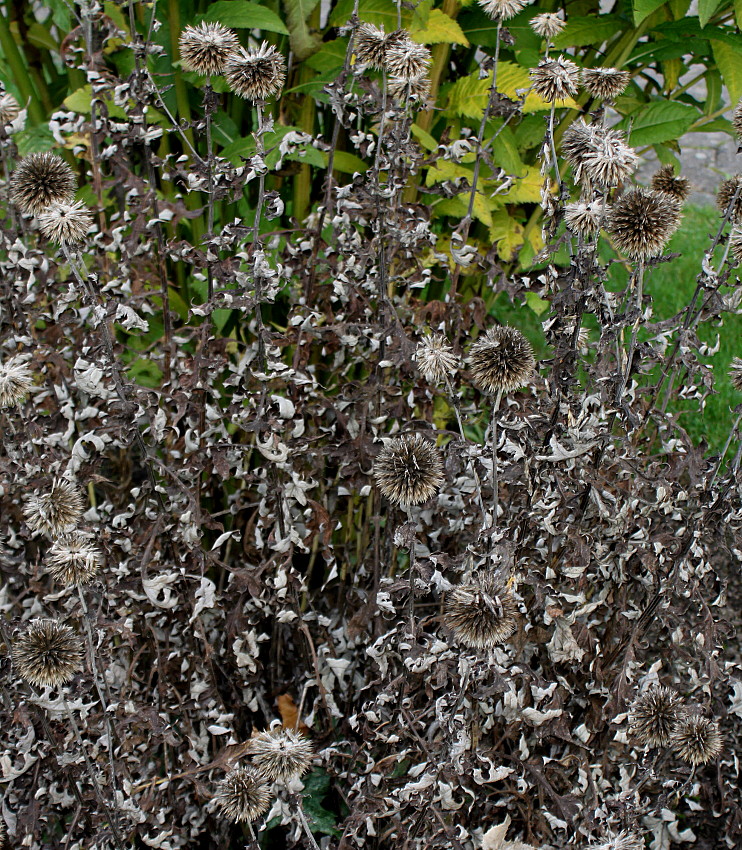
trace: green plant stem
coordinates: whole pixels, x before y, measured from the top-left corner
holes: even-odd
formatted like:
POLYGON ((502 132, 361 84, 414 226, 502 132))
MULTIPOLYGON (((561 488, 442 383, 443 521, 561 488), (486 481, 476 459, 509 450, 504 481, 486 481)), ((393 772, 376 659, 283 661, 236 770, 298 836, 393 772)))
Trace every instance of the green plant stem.
MULTIPOLYGON (((40 102, 39 96, 33 86, 30 75, 10 30, 7 18, 0 11, 0 47, 9 66, 15 83, 24 102, 22 106, 28 105, 29 116, 34 124, 44 123, 45 114, 40 102)), ((9 9, 9 2, 5 7, 9 9)))

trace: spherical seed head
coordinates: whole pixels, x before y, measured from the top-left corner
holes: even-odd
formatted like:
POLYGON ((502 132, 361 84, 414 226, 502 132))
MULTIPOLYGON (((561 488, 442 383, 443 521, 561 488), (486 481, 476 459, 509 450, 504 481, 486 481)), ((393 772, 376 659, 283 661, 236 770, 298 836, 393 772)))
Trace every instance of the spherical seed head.
POLYGON ((685 200, 690 192, 690 182, 687 178, 676 176, 672 165, 668 164, 660 168, 653 176, 651 180, 651 188, 656 191, 665 193, 674 197, 681 202, 685 200))
POLYGON ((78 243, 84 240, 92 225, 92 216, 83 202, 79 201, 71 203, 54 204, 38 214, 37 219, 39 229, 45 237, 61 245, 78 243))
POLYGON ((72 533, 56 540, 48 550, 45 561, 49 573, 57 580, 67 585, 80 585, 89 583, 101 569, 102 557, 100 550, 85 537, 79 534, 72 533))
POLYGON ((33 531, 40 531, 47 532, 53 536, 59 536, 71 530, 77 524, 85 509, 85 504, 82 494, 75 484, 66 479, 56 479, 49 492, 30 497, 27 501, 23 511, 26 522, 33 531))
MULTIPOLYGON (((564 209, 564 218, 568 228, 574 233, 580 234, 584 237, 593 237, 597 232, 603 216, 603 207, 601 202, 597 201, 590 202, 578 202, 567 204, 564 209)), ((610 208, 606 206, 606 215, 610 208)))
POLYGON ((495 326, 472 345, 468 359, 471 371, 472 383, 482 391, 490 393, 502 392, 508 393, 528 383, 534 373, 535 361, 531 345, 521 332, 514 328, 503 326, 495 326))
POLYGON ((0 125, 5 126, 11 123, 20 114, 20 105, 13 95, 6 92, 0 95, 0 125))
POLYGON ((446 338, 441 334, 433 334, 424 338, 418 345, 415 353, 415 357, 419 371, 429 383, 438 384, 443 383, 446 378, 450 378, 456 372, 458 365, 458 360, 446 338))
POLYGON ((550 41, 564 29, 565 23, 558 14, 546 12, 536 16, 530 20, 530 26, 535 33, 545 40, 550 41))
POLYGON ((69 626, 48 619, 33 620, 28 629, 12 642, 12 659, 19 675, 25 680, 38 687, 50 686, 57 687, 70 681, 76 673, 82 670, 83 658, 83 645, 75 633, 69 626))
POLYGON ((37 215, 51 205, 71 202, 78 183, 71 168, 55 153, 31 153, 22 159, 11 176, 10 181, 10 199, 23 213, 37 215))
POLYGON ((663 747, 667 745, 678 718, 678 714, 682 701, 679 695, 673 690, 665 686, 657 684, 652 684, 635 700, 629 711, 629 731, 642 745, 653 747, 663 747))
POLYGON ((742 139, 742 98, 738 103, 735 108, 732 119, 732 125, 739 138, 742 139))
POLYGON ((742 392, 742 358, 736 357, 731 361, 728 375, 733 388, 738 392, 742 392))
POLYGON ((680 202, 672 196, 641 187, 637 187, 625 192, 613 205, 608 219, 607 228, 615 248, 634 260, 642 260, 660 255, 666 244, 680 223, 680 202))
POLYGON ((697 714, 688 714, 680 718, 673 729, 670 741, 671 746, 681 759, 694 767, 710 762, 719 756, 723 747, 723 738, 716 722, 697 714))
POLYGON ((638 162, 638 157, 634 150, 625 143, 623 135, 620 131, 609 130, 595 135, 592 149, 585 154, 581 163, 581 177, 586 180, 592 185, 605 189, 621 185, 634 171, 638 162))
POLYGON ((718 208, 724 215, 731 205, 731 220, 735 221, 742 218, 742 174, 737 174, 722 183, 718 191, 716 200, 718 208))
POLYGON ((624 91, 632 78, 628 72, 609 67, 599 67, 597 68, 586 68, 581 70, 581 83, 590 95, 599 99, 612 101, 624 91))
POLYGON ((492 574, 487 573, 475 576, 472 580, 462 583, 447 594, 444 606, 443 621, 461 643, 472 649, 485 650, 501 644, 514 634, 517 628, 518 612, 517 604, 510 593, 504 588, 492 574))
POLYGON ((523 0, 479 0, 480 6, 487 15, 494 20, 501 21, 506 21, 512 18, 525 8, 528 3, 523 0))
POLYGON ((188 26, 181 33, 179 40, 179 48, 183 65, 186 69, 204 76, 212 76, 224 74, 225 63, 230 54, 239 48, 239 40, 236 34, 230 29, 218 23, 210 23, 204 22, 196 26, 188 26))
POLYGON ((623 830, 616 834, 610 832, 604 841, 596 845, 591 845, 589 850, 644 850, 645 846, 644 838, 635 833, 627 830, 623 830))
POLYGON ((21 403, 25 398, 33 385, 33 374, 27 365, 23 362, 19 356, 12 356, 0 365, 0 409, 11 407, 21 403))
POLYGON ((586 124, 583 119, 579 118, 566 129, 562 137, 561 148, 562 154, 574 171, 576 180, 581 180, 581 168, 584 157, 593 151, 599 136, 598 130, 594 127, 586 124))
POLYGON ((579 81, 579 68, 574 62, 560 55, 555 59, 545 59, 539 62, 538 68, 531 69, 530 74, 533 90, 546 101, 552 103, 558 100, 563 100, 576 94, 579 81))
POLYGON ((242 47, 230 54, 225 65, 224 75, 230 87, 237 95, 253 102, 266 100, 279 94, 285 81, 286 68, 284 58, 275 48, 264 41, 257 50, 242 47))
POLYGON ((428 48, 409 39, 408 39, 403 42, 394 45, 385 49, 385 66, 389 75, 406 81, 418 78, 426 74, 431 61, 431 55, 428 48))
POLYGON ((742 232, 738 231, 732 233, 730 237, 730 252, 736 263, 738 265, 742 264, 742 232))
POLYGON ((391 97, 403 104, 409 100, 413 100, 424 103, 428 101, 430 94, 430 79, 424 74, 417 77, 407 78, 391 76, 388 80, 388 92, 391 97))
POLYGON ((264 777, 252 766, 234 768, 225 778, 218 783, 214 798, 218 807, 227 818, 234 822, 253 822, 268 810, 270 802, 270 794, 269 787, 264 777))
POLYGON ((361 23, 356 31, 354 46, 356 56, 358 63, 380 70, 386 67, 386 51, 393 47, 402 45, 410 41, 410 35, 405 30, 396 30, 386 35, 383 26, 379 28, 369 23, 361 23))
POLYGON ((389 442, 379 453, 375 461, 373 473, 375 481, 382 494, 393 504, 406 506, 425 503, 434 496, 444 481, 443 464, 438 450, 434 444, 419 434, 404 435, 389 442))
POLYGON ((272 781, 287 782, 294 778, 299 778, 310 769, 314 753, 312 743, 302 734, 282 727, 278 727, 260 733, 252 737, 246 752, 252 756, 252 760, 258 771, 272 781))
POLYGON ((8 838, 7 827, 4 820, 0 817, 0 850, 5 850, 8 846, 8 838))

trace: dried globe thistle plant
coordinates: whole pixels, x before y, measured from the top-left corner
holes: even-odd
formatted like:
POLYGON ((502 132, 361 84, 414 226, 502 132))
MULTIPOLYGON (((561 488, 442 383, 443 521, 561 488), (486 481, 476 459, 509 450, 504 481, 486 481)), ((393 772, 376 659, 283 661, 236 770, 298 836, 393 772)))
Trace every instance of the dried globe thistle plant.
POLYGON ((730 252, 737 265, 742 264, 742 231, 734 231, 729 238, 729 246, 730 252))
POLYGON ((705 764, 717 758, 723 749, 723 738, 716 721, 704 717, 698 714, 686 714, 679 719, 672 731, 670 745, 681 759, 694 767, 705 764))
POLYGON ((565 22, 558 14, 546 12, 538 15, 531 19, 529 23, 532 30, 543 39, 550 41, 563 30, 565 26, 565 22))
POLYGON ((241 47, 229 55, 225 65, 224 74, 231 89, 242 98, 255 102, 262 102, 279 94, 285 81, 286 68, 284 58, 274 47, 264 40, 258 49, 241 47))
POLYGON ((607 223, 607 229, 616 250, 635 260, 645 260, 659 255, 680 223, 680 202, 672 196, 641 187, 637 187, 629 190, 614 202, 607 223))
POLYGON ((636 833, 626 830, 622 830, 617 833, 610 833, 602 840, 597 844, 591 844, 588 850, 644 850, 645 846, 644 839, 636 833))
POLYGON ((445 599, 442 619, 445 626, 450 629, 461 643, 472 649, 487 650, 501 644, 513 635, 517 628, 518 618, 518 607, 511 593, 502 586, 494 575, 490 573, 478 574, 449 591, 445 599))
POLYGON ((252 761, 260 773, 273 781, 287 782, 295 778, 299 778, 310 769, 314 753, 313 745, 303 734, 280 726, 253 735, 245 752, 252 756, 252 761))
POLYGON ((430 79, 424 74, 417 77, 407 78, 393 76, 389 78, 387 83, 389 95, 394 99, 403 104, 408 100, 412 100, 424 103, 427 102, 430 96, 430 79))
POLYGON ((593 237, 597 234, 602 222, 603 217, 607 214, 610 208, 606 206, 605 211, 602 202, 597 201, 589 202, 575 202, 567 204, 564 209, 564 219, 567 226, 571 231, 587 238, 593 237))
POLYGON ((651 188, 655 190, 672 196, 682 202, 687 198, 690 192, 690 182, 687 178, 675 175, 672 164, 668 164, 660 168, 653 176, 651 180, 651 188))
POLYGON ((732 386, 737 392, 742 392, 742 358, 738 357, 734 357, 730 364, 728 375, 732 386))
POLYGON ((658 747, 663 747, 668 745, 674 727, 677 722, 682 701, 681 697, 671 688, 657 684, 651 684, 631 705, 628 718, 630 734, 638 740, 643 746, 658 747))
POLYGON ((77 186, 77 182, 73 171, 62 158, 55 153, 31 153, 22 159, 12 174, 10 181, 10 199, 23 213, 37 215, 53 204, 67 203, 71 201, 77 186))
POLYGON ((525 8, 528 3, 523 0, 479 0, 479 5, 490 18, 499 22, 507 21, 512 18, 525 8))
POLYGON ((426 380, 434 384, 442 383, 454 375, 458 367, 459 361, 445 336, 441 334, 432 334, 423 338, 416 348, 415 358, 419 370, 426 380))
POLYGON ((742 140, 742 97, 734 109, 732 120, 732 125, 738 137, 742 140))
POLYGON ((245 767, 237 767, 232 770, 218 783, 214 797, 217 806, 228 819, 234 822, 253 822, 268 810, 271 797, 269 787, 263 775, 255 768, 249 765, 245 767))
POLYGON ((566 129, 562 137, 561 150, 563 157, 574 170, 576 180, 581 180, 582 163, 585 157, 594 150, 600 135, 599 131, 594 127, 585 123, 584 119, 579 118, 566 129))
POLYGON ((33 531, 45 531, 53 536, 58 536, 70 530, 77 524, 85 509, 85 503, 81 492, 76 485, 66 479, 61 478, 54 481, 49 492, 29 497, 23 510, 26 522, 33 531))
POLYGON ((41 619, 32 621, 26 631, 12 642, 12 659, 19 675, 25 680, 38 687, 50 686, 57 687, 70 681, 76 673, 82 670, 83 658, 83 649, 82 644, 75 632, 68 626, 49 619, 41 619))
POLYGON ((722 213, 726 214, 727 210, 731 208, 730 216, 731 220, 736 221, 742 217, 742 174, 737 174, 731 178, 722 182, 717 194, 716 201, 718 207, 722 213))
POLYGON ((612 101, 624 91, 632 78, 628 72, 608 67, 598 67, 596 68, 582 68, 580 77, 582 85, 593 97, 603 100, 612 101))
POLYGON ((386 69, 390 76, 406 80, 416 79, 426 74, 431 61, 430 49, 409 39, 403 42, 394 45, 386 49, 385 54, 386 69))
POLYGON ((50 574, 57 580, 67 585, 87 584, 95 577, 101 568, 102 558, 101 551, 83 535, 73 533, 62 537, 54 542, 46 554, 45 563, 50 574))
POLYGON ((84 240, 92 225, 93 221, 91 214, 83 202, 78 201, 71 203, 54 204, 37 215, 38 226, 43 235, 55 242, 62 245, 78 243, 84 240))
POLYGON ((533 91, 546 101, 550 103, 569 98, 577 93, 579 78, 579 67, 573 62, 562 55, 554 59, 545 59, 539 62, 538 66, 530 71, 533 91))
POLYGON ((506 326, 495 326, 473 344, 470 350, 468 359, 473 384, 481 390, 488 393, 508 393, 526 384, 532 377, 535 367, 535 361, 531 345, 519 330, 506 326))
POLYGON ((180 53, 183 65, 186 69, 203 76, 211 76, 223 74, 228 57, 240 47, 239 40, 235 32, 219 23, 202 22, 196 26, 188 26, 180 33, 179 44, 180 53))
POLYGON ((620 131, 610 130, 595 136, 592 149, 585 153, 581 162, 581 176, 595 186, 605 189, 619 186, 633 174, 638 162, 638 157, 635 151, 625 143, 623 135, 620 131))
POLYGON ((13 122, 20 113, 20 105, 14 96, 10 93, 4 92, 0 97, 0 125, 5 126, 13 122))
POLYGON ((0 365, 0 409, 13 407, 23 402, 33 385, 33 373, 20 356, 16 355, 9 358, 0 365))
POLYGON ((383 26, 379 28, 369 23, 361 23, 357 29, 355 35, 354 47, 357 60, 360 64, 379 70, 386 68, 386 55, 388 50, 394 47, 398 47, 410 41, 409 34, 403 30, 396 30, 386 35, 383 26))
POLYGON ((3 818, 0 817, 0 850, 5 850, 8 846, 8 837, 7 826, 3 818))
POLYGON ((381 449, 375 461, 373 471, 374 479, 382 494, 395 505, 404 506, 421 504, 431 499, 439 489, 444 480, 444 470, 439 451, 433 443, 419 434, 397 437, 381 449))

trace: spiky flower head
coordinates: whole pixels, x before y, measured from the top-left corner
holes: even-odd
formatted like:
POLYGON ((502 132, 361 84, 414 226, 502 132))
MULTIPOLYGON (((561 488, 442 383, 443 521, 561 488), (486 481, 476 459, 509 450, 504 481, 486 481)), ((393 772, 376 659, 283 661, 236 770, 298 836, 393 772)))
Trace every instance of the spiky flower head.
POLYGON ((677 722, 672 732, 669 744, 681 759, 694 767, 710 762, 719 756, 723 747, 723 738, 716 722, 699 714, 688 713, 682 716, 677 722))
POLYGON ((61 245, 78 243, 84 240, 92 225, 92 217, 86 205, 81 201, 76 202, 55 204, 47 208, 37 216, 38 225, 42 235, 61 245))
POLYGON ((252 761, 260 773, 272 781, 287 782, 292 779, 301 777, 311 766, 314 753, 312 743, 302 734, 281 726, 259 733, 251 738, 246 753, 252 756, 252 761))
POLYGON ((742 358, 736 357, 731 361, 728 375, 733 388, 738 392, 742 392, 742 358))
POLYGON ((634 701, 629 711, 629 731, 643 746, 658 747, 667 746, 674 727, 677 721, 682 701, 679 695, 670 688, 656 683, 651 685, 634 701))
POLYGON ((431 83, 427 75, 423 74, 419 76, 410 78, 397 77, 393 76, 388 79, 388 92, 391 97, 403 104, 409 100, 413 100, 424 103, 428 101, 430 94, 431 83))
POLYGON ((386 67, 386 54, 389 49, 405 44, 411 40, 409 34, 404 30, 396 30, 386 35, 383 26, 379 28, 369 23, 361 23, 356 31, 354 46, 357 61, 364 66, 369 66, 379 71, 386 67))
MULTIPOLYGON (((597 201, 589 202, 575 202, 567 204, 564 209, 564 219, 567 226, 572 232, 588 238, 592 237, 598 232, 604 212, 602 202, 597 201)), ((606 215, 610 208, 606 206, 606 215)))
POLYGON ((265 40, 258 49, 240 47, 229 56, 225 64, 224 75, 230 87, 237 95, 253 102, 264 101, 279 94, 285 81, 286 68, 284 58, 277 50, 265 40))
POLYGON ((438 450, 434 444, 419 434, 407 434, 392 440, 380 451, 374 463, 373 475, 376 483, 383 495, 393 504, 405 506, 427 502, 434 496, 444 481, 444 473, 443 464, 438 450))
POLYGON ((33 373, 22 359, 17 355, 9 358, 4 362, 0 364, 0 409, 12 407, 21 403, 25 398, 33 385, 33 373))
POLYGON ((526 0, 479 0, 480 6, 487 15, 492 19, 498 21, 506 21, 512 18, 525 8, 527 4, 526 0))
POLYGON ((54 481, 49 492, 29 497, 23 511, 26 522, 33 531, 41 531, 46 532, 55 537, 59 536, 71 530, 77 524, 85 509, 85 504, 82 494, 75 484, 63 477, 54 481))
POLYGON ((20 112, 20 105, 14 96, 4 91, 0 97, 0 125, 5 126, 13 122, 20 112))
POLYGON ((7 827, 5 823, 4 819, 0 818, 0 850, 5 850, 8 846, 8 838, 7 827))
POLYGON ((203 22, 196 26, 188 26, 180 33, 179 46, 183 66, 188 70, 203 76, 211 76, 223 74, 226 62, 230 54, 240 48, 239 40, 235 32, 219 23, 203 22))
POLYGON ((651 188, 655 190, 672 196, 681 202, 685 200, 690 192, 690 182, 687 178, 675 175, 672 164, 668 164, 661 167, 653 176, 651 180, 651 188))
POLYGON ((597 844, 591 844, 589 850, 644 850, 645 846, 645 842, 641 836, 633 832, 626 830, 622 830, 616 834, 611 832, 604 838, 606 839, 597 844))
POLYGON ((416 348, 415 357, 418 368, 427 381, 434 384, 442 383, 456 372, 459 361, 445 336, 441 334, 432 334, 423 338, 416 348))
POLYGON ((526 384, 533 375, 535 364, 532 346, 519 330, 507 326, 494 326, 473 344, 470 350, 468 359, 473 384, 484 392, 493 393, 501 392, 508 393, 526 384))
POLYGON ((83 535, 75 532, 64 536, 54 542, 47 552, 45 563, 50 574, 57 580, 67 585, 80 585, 89 583, 101 569, 102 557, 100 550, 83 535))
POLYGON ((530 26, 535 33, 545 40, 550 41, 563 30, 565 26, 565 22, 558 14, 546 12, 538 15, 531 19, 530 26))
POLYGON ((530 71, 530 75, 532 82, 532 89, 544 100, 551 103, 571 97, 577 93, 579 78, 579 68, 575 63, 563 56, 559 56, 555 59, 544 59, 540 61, 538 66, 530 71))
POLYGON ((51 205, 70 202, 73 198, 77 183, 75 176, 71 168, 57 154, 47 152, 30 154, 22 159, 12 174, 10 181, 10 199, 23 213, 37 215, 51 205))
POLYGON ((592 152, 600 135, 600 131, 596 127, 586 124, 583 118, 579 118, 565 130, 562 137, 561 148, 562 155, 575 172, 575 179, 580 181, 582 163, 585 156, 592 152))
POLYGON ((635 187, 624 193, 613 205, 608 220, 607 228, 615 248, 634 260, 642 260, 659 255, 679 225, 681 205, 679 201, 671 196, 641 187, 635 187))
POLYGON ((742 174, 736 174, 730 179, 723 181, 718 191, 716 200, 718 208, 724 215, 731 206, 730 220, 735 221, 742 218, 742 174))
POLYGON ((237 767, 232 770, 218 783, 214 797, 216 803, 223 814, 233 822, 253 822, 268 810, 270 802, 270 794, 269 787, 264 777, 253 767, 248 765, 244 767, 237 767))
POLYGON ((592 148, 582 157, 580 175, 590 184, 604 189, 618 186, 628 179, 634 171, 638 162, 638 157, 635 151, 625 143, 623 134, 619 131, 609 130, 594 135, 592 148))
POLYGON ((461 643, 470 648, 482 650, 490 649, 506 641, 517 630, 518 612, 517 604, 509 591, 505 589, 492 573, 477 574, 469 580, 457 586, 446 595, 443 614, 443 621, 461 643))
POLYGON ((729 238, 730 240, 730 252, 734 259, 737 265, 742 264, 742 231, 733 231, 729 238))
POLYGON ((405 80, 410 80, 418 78, 426 74, 431 61, 431 54, 428 48, 409 39, 408 39, 403 42, 394 45, 385 50, 385 57, 386 69, 391 76, 405 80))
POLYGON ((594 97, 602 100, 613 101, 625 90, 631 79, 629 72, 607 67, 598 67, 596 68, 584 68, 581 72, 581 81, 584 88, 594 97))
POLYGON ((25 680, 38 687, 63 685, 70 681, 76 673, 82 669, 83 655, 82 644, 75 632, 68 626, 49 619, 38 619, 31 622, 27 630, 12 642, 12 659, 19 675, 25 680))
POLYGON ((735 108, 732 119, 732 125, 739 138, 742 139, 742 100, 741 98, 735 108))

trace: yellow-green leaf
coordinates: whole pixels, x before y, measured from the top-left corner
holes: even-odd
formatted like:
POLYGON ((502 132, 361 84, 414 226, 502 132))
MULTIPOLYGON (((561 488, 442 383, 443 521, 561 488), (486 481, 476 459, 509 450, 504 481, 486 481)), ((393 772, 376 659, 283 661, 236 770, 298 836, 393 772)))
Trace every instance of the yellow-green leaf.
POLYGON ((437 150, 438 144, 432 135, 417 124, 413 124, 411 128, 411 133, 420 143, 423 147, 430 151, 437 150))
POLYGON ((548 310, 550 305, 549 302, 541 298, 534 292, 529 291, 525 293, 525 297, 526 303, 531 310, 539 317, 548 310))
POLYGON ((722 41, 712 40, 711 43, 713 54, 724 83, 728 90, 731 102, 736 104, 742 96, 742 54, 732 46, 722 41))
POLYGON ((524 175, 514 181, 513 185, 509 191, 499 196, 507 203, 532 203, 541 201, 541 190, 543 183, 543 178, 538 167, 532 166, 526 166, 524 175))
POLYGON ((429 14, 425 29, 412 30, 411 35, 414 40, 421 44, 430 44, 443 43, 469 45, 469 42, 458 23, 448 15, 439 9, 432 9, 429 14))
POLYGON ((296 57, 300 62, 318 50, 321 44, 321 36, 316 32, 311 32, 308 25, 308 18, 317 4, 318 0, 283 0, 286 16, 286 21, 289 31, 290 46, 296 57))
POLYGON ((436 183, 459 178, 464 178, 471 183, 472 175, 472 170, 449 160, 441 159, 428 168, 426 176, 426 186, 430 187, 436 183))

